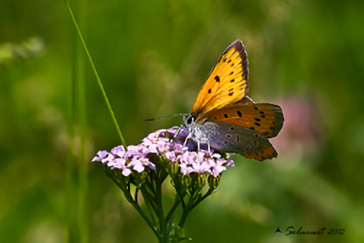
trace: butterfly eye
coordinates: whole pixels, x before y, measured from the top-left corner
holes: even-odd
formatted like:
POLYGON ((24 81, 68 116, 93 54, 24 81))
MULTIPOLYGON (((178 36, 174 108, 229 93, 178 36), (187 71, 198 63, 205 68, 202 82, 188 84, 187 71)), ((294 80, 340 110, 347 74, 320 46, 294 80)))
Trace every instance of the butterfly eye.
POLYGON ((183 117, 183 121, 185 125, 191 125, 193 123, 194 119, 193 115, 191 114, 185 114, 183 117))
POLYGON ((187 119, 187 124, 191 124, 193 121, 193 117, 191 116, 190 115, 187 119))

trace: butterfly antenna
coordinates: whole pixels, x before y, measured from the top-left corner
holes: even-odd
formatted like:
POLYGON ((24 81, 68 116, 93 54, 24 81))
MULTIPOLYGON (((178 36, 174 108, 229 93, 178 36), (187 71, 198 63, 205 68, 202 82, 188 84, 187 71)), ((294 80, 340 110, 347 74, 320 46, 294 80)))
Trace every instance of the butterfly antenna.
POLYGON ((143 121, 152 121, 160 119, 168 118, 172 117, 179 116, 187 114, 188 113, 180 113, 178 114, 170 115, 157 118, 146 119, 143 121))

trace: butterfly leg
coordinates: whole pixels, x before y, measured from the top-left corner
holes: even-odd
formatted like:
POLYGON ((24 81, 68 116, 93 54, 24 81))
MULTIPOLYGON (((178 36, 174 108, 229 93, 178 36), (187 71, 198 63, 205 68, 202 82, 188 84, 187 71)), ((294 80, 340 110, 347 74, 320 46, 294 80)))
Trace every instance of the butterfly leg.
POLYGON ((174 142, 175 141, 179 139, 178 137, 182 131, 188 129, 182 124, 176 131, 170 139, 169 142, 171 142, 172 138, 174 142))
POLYGON ((183 129, 182 126, 183 125, 181 125, 174 134, 173 137, 173 139, 176 139, 182 130, 183 129))
POLYGON ((193 137, 192 133, 189 133, 185 139, 184 144, 183 142, 183 147, 186 147, 188 139, 189 139, 193 137))
MULTIPOLYGON (((211 151, 210 146, 211 148, 210 143, 210 139, 207 137, 202 137, 201 139, 201 143, 207 144, 207 149, 210 154, 211 151)), ((200 141, 198 141, 198 144, 200 144, 200 141)), ((197 149, 200 150, 200 147, 197 149)))

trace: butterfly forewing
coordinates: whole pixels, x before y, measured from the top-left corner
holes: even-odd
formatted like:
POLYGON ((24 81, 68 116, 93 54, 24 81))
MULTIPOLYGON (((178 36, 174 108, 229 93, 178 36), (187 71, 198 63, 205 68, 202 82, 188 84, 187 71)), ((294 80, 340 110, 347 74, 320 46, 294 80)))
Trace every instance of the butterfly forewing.
POLYGON ((248 89, 248 66, 247 54, 241 40, 236 40, 226 49, 219 59, 217 63, 210 73, 196 100, 191 113, 199 120, 199 115, 217 109, 225 107, 226 105, 235 103, 243 99, 248 89))
POLYGON ((240 103, 235 105, 220 109, 211 111, 201 116, 201 118, 207 121, 218 121, 240 126, 244 127, 257 132, 267 138, 271 138, 276 136, 282 128, 284 119, 283 114, 281 109, 278 105, 263 103, 252 104, 242 105, 240 103))

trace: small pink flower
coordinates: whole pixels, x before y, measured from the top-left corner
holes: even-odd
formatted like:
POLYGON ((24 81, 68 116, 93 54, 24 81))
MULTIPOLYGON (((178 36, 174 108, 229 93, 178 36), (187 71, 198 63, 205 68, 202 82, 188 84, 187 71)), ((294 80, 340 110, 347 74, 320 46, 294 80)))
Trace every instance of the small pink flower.
POLYGON ((184 175, 188 175, 193 172, 195 172, 194 168, 190 166, 187 164, 182 164, 180 165, 181 171, 181 173, 184 175))
POLYGON ((92 160, 94 163, 100 161, 111 169, 116 169, 121 170, 123 176, 129 176, 133 171, 141 173, 148 167, 153 170, 156 170, 156 164, 150 160, 152 154, 156 155, 163 156, 172 163, 180 167, 180 172, 184 175, 188 175, 191 173, 205 173, 213 175, 215 177, 230 166, 234 166, 234 162, 230 158, 226 159, 222 158, 220 154, 216 153, 212 150, 209 152, 203 149, 199 151, 193 151, 196 149, 196 145, 190 141, 187 142, 187 147, 183 147, 184 139, 188 136, 187 132, 183 130, 178 133, 177 137, 173 138, 178 130, 179 132, 179 127, 173 127, 169 129, 162 129, 150 134, 142 140, 142 143, 138 145, 129 145, 126 150, 123 146, 117 146, 111 149, 110 153, 104 150, 98 152, 96 156, 92 160))
POLYGON ((119 157, 123 157, 125 153, 125 149, 124 146, 120 145, 121 146, 114 147, 113 150, 112 148, 110 152, 113 154, 117 155, 119 157))
POLYGON ((100 150, 102 151, 98 151, 96 156, 92 159, 92 162, 95 162, 100 161, 108 156, 110 154, 105 150, 100 150))

